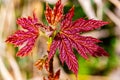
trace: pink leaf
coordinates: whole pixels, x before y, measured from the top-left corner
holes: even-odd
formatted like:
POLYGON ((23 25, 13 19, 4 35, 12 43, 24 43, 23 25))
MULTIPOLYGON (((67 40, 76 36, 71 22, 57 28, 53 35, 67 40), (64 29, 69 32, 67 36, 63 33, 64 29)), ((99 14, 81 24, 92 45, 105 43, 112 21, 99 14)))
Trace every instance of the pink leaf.
POLYGON ((87 37, 83 36, 80 36, 80 32, 85 32, 93 30, 99 28, 104 25, 108 24, 108 22, 101 21, 97 20, 85 20, 81 18, 77 20, 72 22, 72 18, 74 14, 74 7, 72 7, 69 11, 64 17, 64 18, 61 23, 60 28, 60 30, 56 35, 51 46, 51 47, 48 58, 50 60, 55 53, 56 49, 58 49, 60 54, 59 57, 62 63, 64 63, 65 62, 70 70, 72 70, 77 76, 78 70, 78 63, 76 58, 73 52, 73 49, 74 47, 83 58, 88 59, 88 55, 95 56, 93 57, 102 56, 108 56, 108 54, 104 49, 97 45, 95 44, 100 42, 101 42, 101 41, 95 38, 90 37, 86 36, 87 37), (59 45, 56 44, 59 42, 59 45))
POLYGON ((23 46, 18 52, 16 55, 21 57, 26 56, 31 52, 33 47, 34 47, 35 43, 36 40, 39 34, 39 30, 37 25, 36 25, 38 22, 37 17, 36 19, 35 14, 33 14, 33 19, 32 17, 24 18, 19 18, 17 21, 18 24, 22 26, 22 28, 26 29, 26 31, 22 30, 20 30, 16 31, 13 35, 9 36, 6 41, 7 42, 11 43, 17 46, 19 46, 23 45, 23 46))

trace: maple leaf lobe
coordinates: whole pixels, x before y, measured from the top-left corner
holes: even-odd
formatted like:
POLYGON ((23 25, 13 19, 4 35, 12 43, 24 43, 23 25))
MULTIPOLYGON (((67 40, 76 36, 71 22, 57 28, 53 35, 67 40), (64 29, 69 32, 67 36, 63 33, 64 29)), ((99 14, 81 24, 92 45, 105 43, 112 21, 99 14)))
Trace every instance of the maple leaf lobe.
POLYGON ((107 22, 106 22, 99 20, 94 20, 92 19, 88 20, 84 20, 83 18, 79 18, 81 19, 78 19, 72 23, 72 24, 68 29, 69 32, 70 30, 71 34, 83 32, 87 32, 95 29, 100 28, 100 27, 105 25, 109 23, 107 22))

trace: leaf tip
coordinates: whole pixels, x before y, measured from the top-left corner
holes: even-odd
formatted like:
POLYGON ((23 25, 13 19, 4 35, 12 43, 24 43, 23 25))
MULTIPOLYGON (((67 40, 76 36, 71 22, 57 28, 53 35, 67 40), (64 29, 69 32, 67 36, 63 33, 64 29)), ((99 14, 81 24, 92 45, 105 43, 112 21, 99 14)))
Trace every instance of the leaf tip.
POLYGON ((70 10, 70 11, 74 11, 74 6, 75 8, 74 4, 71 9, 70 10))

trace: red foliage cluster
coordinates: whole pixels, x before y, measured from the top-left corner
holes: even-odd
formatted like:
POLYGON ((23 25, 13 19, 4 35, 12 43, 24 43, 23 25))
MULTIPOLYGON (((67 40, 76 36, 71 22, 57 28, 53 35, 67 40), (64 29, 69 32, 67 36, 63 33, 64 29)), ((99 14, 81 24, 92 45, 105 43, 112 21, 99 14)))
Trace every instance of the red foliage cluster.
POLYGON ((73 52, 73 49, 74 47, 83 58, 88 59, 88 55, 95 56, 93 57, 102 56, 108 56, 107 52, 104 49, 97 45, 95 44, 100 42, 102 42, 101 41, 95 38, 93 38, 89 36, 81 36, 80 33, 83 32, 87 32, 98 28, 107 24, 109 23, 104 21, 89 19, 91 20, 86 20, 82 18, 75 20, 77 21, 72 21, 72 18, 74 14, 74 7, 72 7, 66 15, 63 15, 63 5, 61 4, 61 0, 59 0, 56 4, 52 11, 52 9, 47 4, 46 9, 45 15, 47 20, 49 24, 49 27, 37 25, 35 24, 40 24, 34 14, 33 18, 30 17, 26 18, 21 18, 17 20, 17 23, 22 26, 22 28, 26 29, 28 31, 19 30, 16 32, 6 40, 6 41, 14 44, 18 46, 19 46, 26 42, 25 46, 21 49, 18 51, 17 56, 24 56, 28 55, 29 51, 30 53, 32 49, 39 34, 39 27, 46 29, 47 32, 48 28, 52 30, 52 34, 51 35, 53 40, 50 46, 50 50, 48 54, 48 60, 49 62, 55 53, 57 48, 59 51, 59 57, 62 63, 62 64, 66 63, 69 69, 73 71, 76 75, 78 72, 78 62, 76 57, 73 52), (52 36, 53 34, 55 36, 52 36), (59 25, 59 29, 58 27, 59 25))

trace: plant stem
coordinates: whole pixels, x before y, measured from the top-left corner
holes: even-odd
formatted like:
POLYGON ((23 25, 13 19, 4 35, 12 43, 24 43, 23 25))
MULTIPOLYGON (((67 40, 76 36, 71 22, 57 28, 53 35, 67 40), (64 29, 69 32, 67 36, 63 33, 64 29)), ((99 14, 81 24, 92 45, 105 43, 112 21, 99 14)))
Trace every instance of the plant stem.
POLYGON ((50 80, 54 78, 54 74, 53 65, 53 57, 52 57, 49 63, 49 76, 48 77, 50 80))

